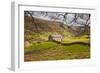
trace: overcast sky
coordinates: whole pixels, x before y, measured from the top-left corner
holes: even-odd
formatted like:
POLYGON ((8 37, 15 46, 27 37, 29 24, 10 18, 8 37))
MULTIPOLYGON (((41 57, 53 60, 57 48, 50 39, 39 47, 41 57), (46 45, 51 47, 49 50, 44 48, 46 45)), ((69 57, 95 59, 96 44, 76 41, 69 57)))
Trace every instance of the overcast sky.
MULTIPOLYGON (((87 23, 90 25, 90 14, 86 14, 86 13, 67 13, 67 12, 41 12, 41 11, 28 11, 29 12, 32 14, 32 16, 37 18, 45 19, 45 20, 58 21, 68 25, 80 26, 83 25, 87 23), (75 20, 75 16, 76 16, 76 20, 75 20), (64 15, 66 16, 64 17, 64 15), (65 14, 66 14, 66 15, 65 14)), ((24 12, 26 16, 26 15, 29 16, 29 14, 27 13, 27 11, 24 12)))

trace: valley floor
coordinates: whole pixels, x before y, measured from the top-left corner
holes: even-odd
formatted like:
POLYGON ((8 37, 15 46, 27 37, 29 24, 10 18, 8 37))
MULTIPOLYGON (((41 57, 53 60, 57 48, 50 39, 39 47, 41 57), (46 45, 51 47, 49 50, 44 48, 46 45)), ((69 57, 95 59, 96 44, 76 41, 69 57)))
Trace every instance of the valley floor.
POLYGON ((90 58, 90 48, 88 44, 84 44, 80 43, 79 45, 79 43, 75 43, 67 45, 60 44, 55 42, 47 41, 48 42, 38 43, 32 43, 34 44, 28 47, 25 47, 24 54, 24 60, 25 62, 32 61, 38 61, 53 60, 61 60, 76 59, 86 59, 90 58))

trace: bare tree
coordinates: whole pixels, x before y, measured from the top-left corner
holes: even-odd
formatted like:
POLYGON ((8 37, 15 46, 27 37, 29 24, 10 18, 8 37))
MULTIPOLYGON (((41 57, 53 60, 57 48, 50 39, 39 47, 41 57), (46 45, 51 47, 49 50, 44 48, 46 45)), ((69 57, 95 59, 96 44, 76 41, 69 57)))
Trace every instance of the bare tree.
POLYGON ((33 15, 35 13, 32 11, 25 11, 25 14, 30 16, 31 17, 31 21, 35 26, 36 29, 35 32, 38 32, 38 25, 39 24, 35 23, 33 15))

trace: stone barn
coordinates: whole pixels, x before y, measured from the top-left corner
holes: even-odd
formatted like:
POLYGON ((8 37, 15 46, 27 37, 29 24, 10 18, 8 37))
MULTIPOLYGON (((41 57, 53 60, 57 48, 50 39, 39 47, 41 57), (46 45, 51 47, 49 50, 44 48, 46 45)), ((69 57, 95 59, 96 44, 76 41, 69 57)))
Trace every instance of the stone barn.
POLYGON ((61 36, 63 35, 57 34, 55 35, 49 35, 48 40, 51 41, 56 41, 61 42, 63 37, 61 36))

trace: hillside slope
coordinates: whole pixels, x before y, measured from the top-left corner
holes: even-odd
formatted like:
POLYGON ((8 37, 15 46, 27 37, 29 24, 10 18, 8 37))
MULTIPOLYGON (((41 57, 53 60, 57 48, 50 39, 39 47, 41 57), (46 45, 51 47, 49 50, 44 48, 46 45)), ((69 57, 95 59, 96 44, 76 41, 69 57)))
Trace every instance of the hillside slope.
POLYGON ((25 16, 24 20, 25 22, 24 21, 25 25, 25 33, 28 34, 32 32, 33 33, 37 33, 50 32, 56 32, 61 34, 65 31, 66 32, 68 32, 76 36, 79 36, 84 34, 89 35, 90 33, 90 27, 88 26, 69 26, 64 24, 60 22, 55 21, 51 21, 42 19, 29 17, 30 16, 25 16))
POLYGON ((38 33, 47 32, 59 32, 57 33, 62 32, 66 30, 67 30, 67 26, 66 26, 60 22, 51 21, 40 19, 34 18, 33 20, 31 17, 25 16, 25 31, 29 31, 38 33), (64 26, 63 27, 63 25, 64 25, 64 26))

